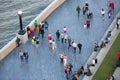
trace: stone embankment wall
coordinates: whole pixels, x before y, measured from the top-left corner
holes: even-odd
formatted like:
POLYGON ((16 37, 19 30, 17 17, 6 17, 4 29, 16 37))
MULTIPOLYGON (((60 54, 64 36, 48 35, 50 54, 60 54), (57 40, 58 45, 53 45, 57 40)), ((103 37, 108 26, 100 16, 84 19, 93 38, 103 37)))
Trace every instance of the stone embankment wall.
MULTIPOLYGON (((38 20, 38 22, 42 22, 43 21, 53 12, 65 2, 67 0, 56 0, 54 1, 45 9, 39 14, 41 15, 39 15, 29 24, 27 25, 30 26, 31 29, 34 29, 35 28, 33 23, 34 23, 35 20, 38 20)), ((0 51, 0 60, 2 60, 4 58, 9 54, 10 54, 10 52, 14 50, 17 46, 16 41, 16 37, 14 38, 9 42, 7 42, 9 43, 5 45, 0 51)))

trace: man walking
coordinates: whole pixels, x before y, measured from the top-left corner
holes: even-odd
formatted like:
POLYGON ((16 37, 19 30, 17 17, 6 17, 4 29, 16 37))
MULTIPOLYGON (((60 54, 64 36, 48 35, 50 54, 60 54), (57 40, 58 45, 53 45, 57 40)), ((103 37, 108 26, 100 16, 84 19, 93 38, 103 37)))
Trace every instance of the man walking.
POLYGON ((61 42, 63 45, 64 38, 64 34, 62 32, 61 34, 61 42))
POLYGON ((44 29, 41 29, 42 40, 44 37, 44 29))
POLYGON ((86 21, 87 29, 90 28, 90 19, 87 19, 86 21))
POLYGON ((79 17, 79 16, 81 9, 79 6, 79 4, 76 9, 76 10, 78 14, 78 19, 79 17))
POLYGON ((58 41, 60 41, 60 40, 59 37, 60 39, 60 34, 59 30, 57 30, 56 35, 58 41))
POLYGON ((71 39, 69 35, 68 38, 68 50, 71 46, 71 39))
POLYGON ((79 42, 77 45, 79 50, 79 55, 81 52, 82 44, 79 42))
POLYGON ((29 56, 27 51, 26 50, 23 54, 24 58, 25 56, 25 61, 28 62, 28 56, 29 56))
POLYGON ((19 54, 21 59, 22 62, 23 60, 23 52, 20 50, 19 54))
POLYGON ((74 41, 72 45, 74 50, 74 53, 76 53, 77 43, 74 41))

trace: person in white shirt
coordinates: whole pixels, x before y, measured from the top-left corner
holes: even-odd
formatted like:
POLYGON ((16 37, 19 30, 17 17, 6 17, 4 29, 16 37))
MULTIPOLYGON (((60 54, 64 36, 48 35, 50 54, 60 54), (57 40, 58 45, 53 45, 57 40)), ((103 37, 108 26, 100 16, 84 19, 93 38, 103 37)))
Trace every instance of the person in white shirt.
POLYGON ((56 44, 54 40, 52 42, 52 49, 54 50, 56 48, 56 44))
POLYGON ((61 34, 61 42, 63 45, 64 38, 64 34, 62 32, 61 34))
POLYGON ((22 62, 23 60, 23 52, 20 50, 19 54, 21 59, 22 62))
POLYGON ((102 7, 101 12, 103 19, 104 20, 105 11, 102 7))
POLYGON ((64 55, 63 59, 64 63, 65 68, 67 64, 67 59, 68 59, 67 55, 64 55))
POLYGON ((102 7, 101 12, 101 13, 104 18, 105 11, 102 7))
POLYGON ((76 52, 77 44, 74 40, 72 44, 74 51, 75 54, 76 52))
POLYGON ((67 34, 64 34, 64 39, 66 44, 66 42, 68 37, 67 34))

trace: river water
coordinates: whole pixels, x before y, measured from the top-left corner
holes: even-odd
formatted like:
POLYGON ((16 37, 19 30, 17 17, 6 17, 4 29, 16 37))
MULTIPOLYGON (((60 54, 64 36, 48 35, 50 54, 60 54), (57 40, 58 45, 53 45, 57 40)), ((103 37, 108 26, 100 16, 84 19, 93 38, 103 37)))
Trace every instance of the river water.
POLYGON ((23 11, 22 20, 23 24, 23 28, 24 27, 31 22, 34 18, 54 0, 0 0, 0 48, 1 48, 7 44, 8 42, 14 38, 19 29, 19 19, 17 13, 19 10, 23 11))

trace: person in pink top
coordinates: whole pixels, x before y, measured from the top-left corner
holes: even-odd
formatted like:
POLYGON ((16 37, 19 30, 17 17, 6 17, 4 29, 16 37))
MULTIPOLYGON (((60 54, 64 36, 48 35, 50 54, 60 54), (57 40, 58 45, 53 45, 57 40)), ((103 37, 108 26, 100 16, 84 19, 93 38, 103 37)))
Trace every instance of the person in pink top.
POLYGON ((49 45, 49 46, 52 50, 52 34, 50 32, 48 35, 49 45))
POLYGON ((52 34, 50 32, 48 35, 48 40, 52 40, 52 34))
POLYGON ((64 34, 66 34, 67 30, 66 25, 63 29, 64 34))

